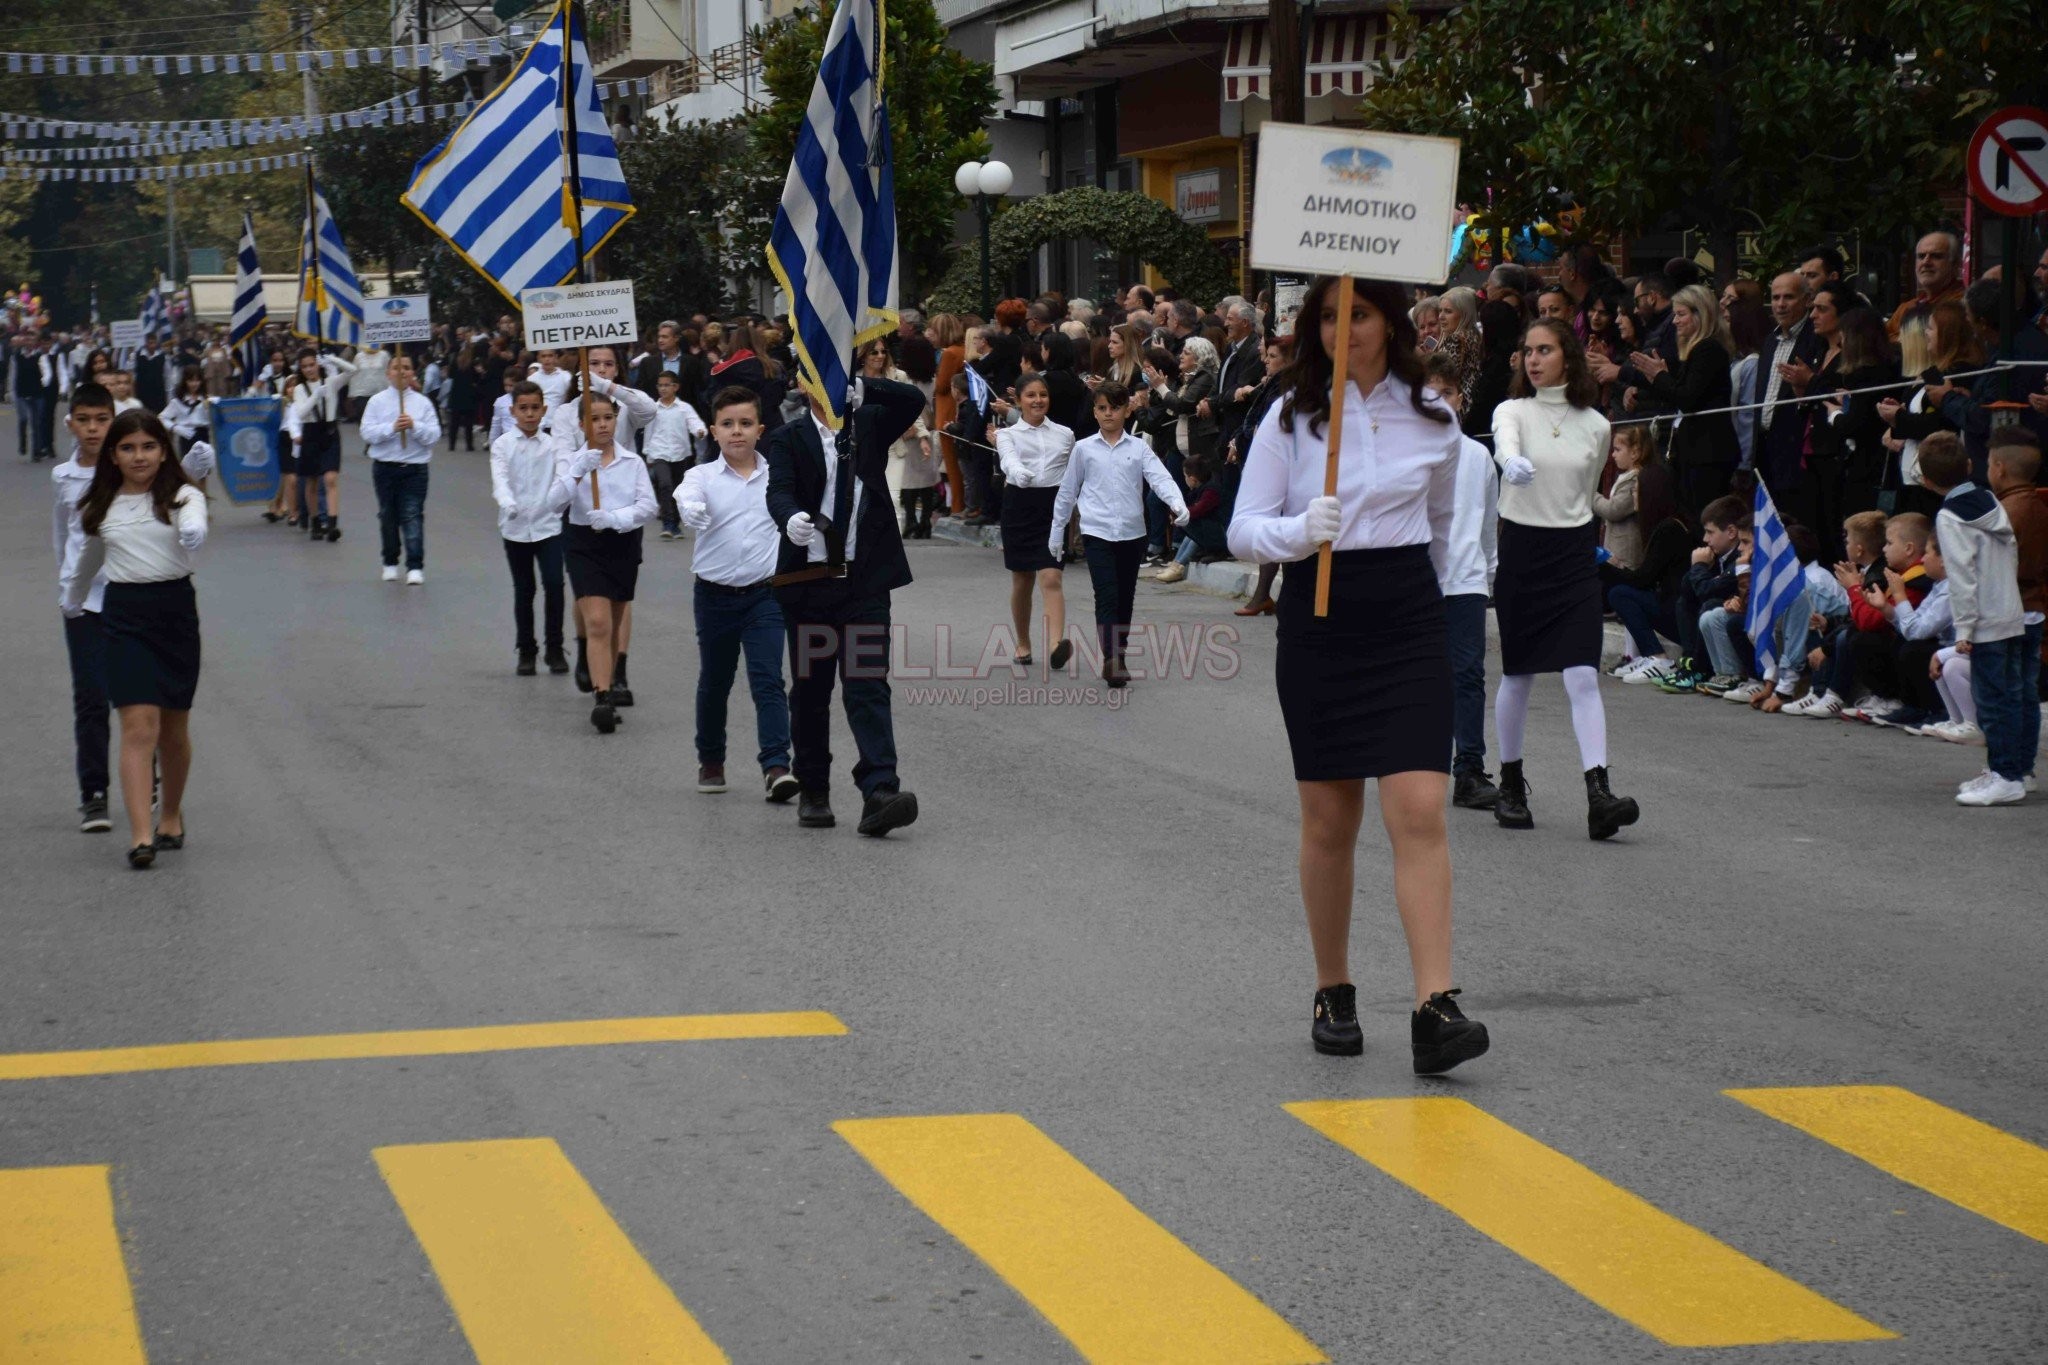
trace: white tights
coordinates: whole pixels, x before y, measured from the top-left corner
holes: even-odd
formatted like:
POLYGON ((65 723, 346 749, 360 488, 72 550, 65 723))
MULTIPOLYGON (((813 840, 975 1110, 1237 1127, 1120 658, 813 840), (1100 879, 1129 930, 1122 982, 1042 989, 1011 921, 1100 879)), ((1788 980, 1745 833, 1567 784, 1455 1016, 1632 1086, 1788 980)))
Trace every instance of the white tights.
POLYGON ((1934 681, 1952 721, 1976 724, 1977 716, 1972 690, 1971 663, 1969 654, 1959 654, 1952 646, 1939 650, 1935 656, 1942 666, 1942 675, 1934 681))
MULTIPOLYGON (((1576 666, 1561 672, 1584 769, 1607 766, 1605 711, 1599 693, 1597 671, 1590 666, 1576 666)), ((1496 727, 1501 756, 1508 763, 1522 760, 1527 713, 1535 678, 1532 674, 1503 676, 1496 694, 1496 727)))

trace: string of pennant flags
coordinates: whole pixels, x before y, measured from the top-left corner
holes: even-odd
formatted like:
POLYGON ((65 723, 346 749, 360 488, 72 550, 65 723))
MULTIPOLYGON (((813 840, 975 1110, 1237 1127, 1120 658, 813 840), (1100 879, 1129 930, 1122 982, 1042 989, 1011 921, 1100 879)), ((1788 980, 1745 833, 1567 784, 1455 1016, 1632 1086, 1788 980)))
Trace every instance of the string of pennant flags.
POLYGON ((429 44, 402 44, 390 47, 200 54, 78 54, 35 52, 0 52, 7 74, 92 76, 152 74, 156 75, 302 73, 312 70, 386 65, 395 70, 420 69, 438 63, 456 70, 507 56, 507 41, 525 36, 523 27, 515 25, 503 36, 429 44))
POLYGON ((134 167, 83 168, 0 165, 0 180, 69 181, 108 183, 199 179, 268 172, 298 167, 304 163, 303 153, 296 152, 234 161, 134 167))

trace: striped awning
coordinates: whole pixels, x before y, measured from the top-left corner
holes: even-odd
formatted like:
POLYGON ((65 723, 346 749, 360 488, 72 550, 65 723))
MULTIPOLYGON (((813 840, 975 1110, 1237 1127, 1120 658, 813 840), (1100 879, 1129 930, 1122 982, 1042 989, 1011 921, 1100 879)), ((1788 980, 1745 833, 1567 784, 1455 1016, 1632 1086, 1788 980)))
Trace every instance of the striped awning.
MULTIPOLYGON (((1305 95, 1362 97, 1377 79, 1379 62, 1386 61, 1397 66, 1410 55, 1406 45, 1397 45, 1390 35, 1390 16, 1383 14, 1319 16, 1309 37, 1305 95)), ((1237 103, 1249 98, 1270 98, 1271 46, 1266 20, 1252 20, 1233 24, 1226 40, 1224 74, 1224 100, 1237 103)))

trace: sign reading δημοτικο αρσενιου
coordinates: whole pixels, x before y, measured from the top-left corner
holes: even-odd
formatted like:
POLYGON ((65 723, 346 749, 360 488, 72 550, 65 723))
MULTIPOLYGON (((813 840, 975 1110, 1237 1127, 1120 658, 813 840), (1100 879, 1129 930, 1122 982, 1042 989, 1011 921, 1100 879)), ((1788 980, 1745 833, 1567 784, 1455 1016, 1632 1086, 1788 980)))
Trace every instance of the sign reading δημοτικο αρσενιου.
POLYGON ((1456 140, 1366 131, 1269 123, 1260 130, 1250 263, 1254 268, 1432 284, 1444 279, 1455 216, 1460 143, 1456 140))

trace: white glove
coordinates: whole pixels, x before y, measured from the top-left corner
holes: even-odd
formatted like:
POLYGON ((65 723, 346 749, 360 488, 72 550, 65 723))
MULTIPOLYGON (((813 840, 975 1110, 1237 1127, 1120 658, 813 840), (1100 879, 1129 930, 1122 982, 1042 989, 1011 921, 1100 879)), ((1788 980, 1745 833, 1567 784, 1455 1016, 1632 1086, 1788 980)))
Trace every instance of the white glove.
POLYGON ((195 443, 182 459, 181 465, 188 478, 198 481, 209 477, 217 468, 217 460, 214 449, 205 441, 195 443))
POLYGON ((1511 455, 1503 462, 1503 476, 1506 482, 1515 486, 1525 486, 1533 482, 1535 471, 1533 464, 1526 458, 1520 455, 1511 455))
POLYGON ((496 499, 496 504, 502 514, 510 515, 516 512, 517 504, 512 498, 496 499))
POLYGON ((1048 546, 1049 552, 1055 559, 1064 562, 1064 547, 1063 538, 1057 534, 1049 539, 1048 546))
POLYGON ((602 462, 601 453, 593 449, 586 449, 570 457, 567 466, 568 473, 572 479, 582 479, 598 469, 602 462))
POLYGON ((1184 506, 1173 516, 1173 524, 1177 527, 1184 527, 1188 525, 1190 520, 1190 511, 1184 506))
POLYGON ((787 537, 792 543, 800 547, 809 547, 817 537, 817 529, 808 513, 799 512, 786 523, 784 530, 787 537))
POLYGON ((81 606, 60 605, 60 609, 65 619, 77 619, 85 614, 85 608, 81 606))
POLYGON ((610 509, 594 509, 590 514, 590 525, 595 529, 613 531, 618 530, 617 519, 618 513, 610 509))
POLYGON ((1312 547, 1334 542, 1341 527, 1341 505, 1335 496, 1320 496, 1311 500, 1306 510, 1304 521, 1304 529, 1312 547))
POLYGON ((182 548, 188 553, 197 551, 204 543, 206 536, 205 528, 191 527, 178 529, 177 538, 182 548))
POLYGON ((699 500, 685 500, 680 505, 681 519, 691 530, 700 532, 707 529, 711 523, 712 515, 707 502, 699 500))

